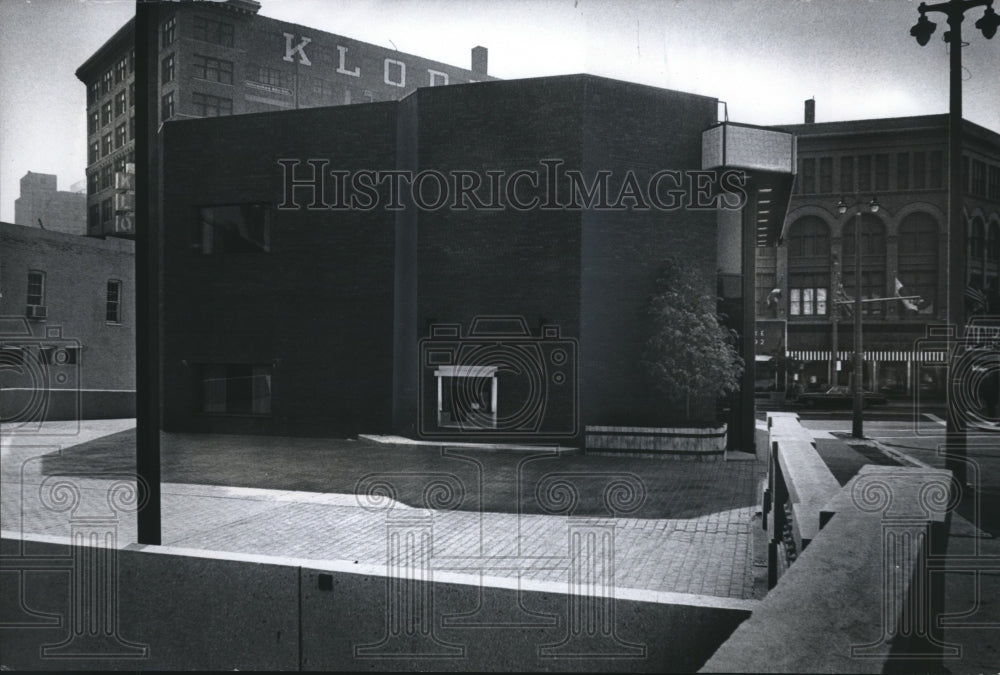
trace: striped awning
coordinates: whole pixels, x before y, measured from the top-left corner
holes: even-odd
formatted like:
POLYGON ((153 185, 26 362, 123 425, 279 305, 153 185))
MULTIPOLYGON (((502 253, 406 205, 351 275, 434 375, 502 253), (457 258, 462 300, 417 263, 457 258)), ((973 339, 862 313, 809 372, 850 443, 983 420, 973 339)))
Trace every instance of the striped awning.
MULTIPOLYGON (((864 352, 865 361, 934 362, 946 362, 947 354, 944 350, 928 351, 873 350, 864 352)), ((831 361, 831 350, 786 350, 786 358, 802 361, 831 361)), ((853 350, 840 350, 837 355, 838 360, 847 360, 853 357, 853 350)))

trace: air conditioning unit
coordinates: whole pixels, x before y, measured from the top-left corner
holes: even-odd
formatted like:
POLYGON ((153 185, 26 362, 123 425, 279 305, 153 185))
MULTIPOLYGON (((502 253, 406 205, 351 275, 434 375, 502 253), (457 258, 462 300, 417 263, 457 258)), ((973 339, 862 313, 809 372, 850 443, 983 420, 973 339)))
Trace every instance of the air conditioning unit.
POLYGON ((47 316, 47 307, 40 305, 27 305, 26 310, 26 316, 30 319, 45 319, 47 316))

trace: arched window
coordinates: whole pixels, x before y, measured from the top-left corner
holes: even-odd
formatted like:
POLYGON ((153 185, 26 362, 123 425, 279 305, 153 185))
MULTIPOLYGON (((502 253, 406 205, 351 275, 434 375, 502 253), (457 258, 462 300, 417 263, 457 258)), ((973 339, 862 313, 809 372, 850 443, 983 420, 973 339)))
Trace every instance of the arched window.
POLYGON ((830 275, 830 239, 829 228, 823 220, 815 216, 807 216, 798 220, 791 226, 788 238, 789 302, 789 316, 822 316, 828 313, 828 294, 830 275))
MULTIPOLYGON (((885 227, 881 220, 871 214, 865 213, 861 217, 861 260, 862 268, 861 291, 863 299, 883 298, 886 294, 886 244, 885 227)), ((853 216, 845 224, 843 230, 843 245, 844 257, 842 271, 843 286, 848 297, 853 298, 855 294, 855 230, 857 217, 853 216)), ((883 316, 886 308, 884 302, 872 302, 863 304, 863 314, 869 316, 883 316)))
POLYGON ((906 299, 900 301, 901 306, 900 315, 904 318, 923 315, 932 315, 935 310, 937 287, 938 258, 939 246, 938 239, 939 227, 933 216, 924 212, 915 212, 905 217, 900 224, 899 233, 899 277, 894 282, 898 296, 906 299))
POLYGON ((991 263, 996 263, 1000 262, 1000 225, 995 221, 990 223, 986 241, 986 247, 987 261, 991 263))
POLYGON ((970 265, 974 264, 978 266, 981 265, 985 251, 985 230, 983 220, 978 216, 972 219, 969 240, 969 261, 970 265))

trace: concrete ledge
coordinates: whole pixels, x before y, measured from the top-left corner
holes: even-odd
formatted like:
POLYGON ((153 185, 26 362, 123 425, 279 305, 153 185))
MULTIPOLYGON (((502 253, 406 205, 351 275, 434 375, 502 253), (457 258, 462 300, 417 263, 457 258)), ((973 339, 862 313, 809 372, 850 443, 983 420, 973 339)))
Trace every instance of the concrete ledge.
POLYGON ((217 552, 169 547, 128 545, 116 550, 69 546, 66 538, 37 536, 14 538, 3 532, 0 595, 0 663, 12 669, 213 670, 514 670, 690 672, 696 670, 752 611, 755 601, 618 588, 609 598, 560 583, 499 578, 427 568, 418 569, 217 552), (68 639, 80 621, 82 638, 87 638, 89 622, 99 621, 101 640, 68 639), (112 586, 73 586, 81 579, 117 580, 112 586), (104 596, 118 609, 102 616, 104 596), (45 647, 63 644, 61 655, 45 647))
POLYGON ((614 454, 609 451, 619 451, 626 453, 637 453, 668 457, 713 461, 723 459, 726 447, 726 425, 713 428, 688 428, 593 426, 586 426, 585 446, 587 451, 608 451, 602 454, 614 454))
POLYGON ((703 667, 701 672, 790 672, 829 673, 938 672, 949 647, 938 642, 939 631, 932 620, 942 608, 941 575, 924 576, 926 558, 942 550, 947 536, 947 490, 951 472, 895 467, 865 466, 836 496, 826 508, 832 515, 812 543, 754 611, 703 667))

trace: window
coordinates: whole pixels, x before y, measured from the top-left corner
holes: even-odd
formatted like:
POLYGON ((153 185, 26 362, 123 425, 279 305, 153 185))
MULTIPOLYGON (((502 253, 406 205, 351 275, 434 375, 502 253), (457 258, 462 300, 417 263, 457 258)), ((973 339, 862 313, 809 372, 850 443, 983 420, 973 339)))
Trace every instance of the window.
POLYGON ((45 305, 45 273, 37 270, 28 270, 26 304, 32 306, 41 306, 45 305))
POLYGON ((101 82, 101 95, 106 94, 110 92, 112 88, 113 82, 113 78, 112 71, 108 70, 103 76, 101 82))
POLYGON ((900 224, 899 231, 898 263, 899 279, 898 295, 919 297, 900 301, 901 307, 899 314, 903 317, 933 314, 937 291, 938 247, 938 226, 936 221, 930 214, 923 212, 914 212, 905 217, 900 224))
POLYGON ((802 158, 801 182, 800 193, 805 194, 813 194, 816 190, 815 186, 816 174, 816 160, 813 158, 802 158))
POLYGON ((203 207, 199 209, 198 220, 193 232, 193 245, 201 250, 203 254, 268 252, 270 248, 269 214, 266 206, 262 204, 231 205, 203 207))
POLYGON ((128 89, 128 103, 130 107, 135 105, 135 82, 130 82, 128 89))
POLYGON ((93 141, 90 145, 88 149, 88 164, 92 164, 96 162, 99 158, 99 153, 100 147, 98 141, 93 141))
POLYGON ((226 414, 267 415, 271 413, 271 389, 272 367, 268 365, 238 364, 203 364, 201 368, 201 409, 203 413, 226 414))
POLYGON ((220 59, 215 59, 209 56, 201 56, 196 53, 193 59, 192 73, 195 77, 212 82, 218 82, 222 84, 233 84, 233 62, 220 59))
POLYGON ((193 55, 193 76, 205 80, 218 82, 224 84, 232 84, 233 78, 233 62, 200 55, 193 55))
POLYGON ((127 110, 127 95, 125 90, 118 92, 115 97, 115 117, 125 114, 127 110))
POLYGON ((88 194, 92 195, 97 193, 99 189, 99 175, 97 171, 94 171, 88 174, 88 194))
POLYGON ((909 189, 909 153, 897 153, 897 188, 901 190, 909 189))
POLYGON ((982 161, 976 160, 972 160, 971 167, 971 193, 978 196, 986 196, 986 166, 982 161))
POLYGON ((172 82, 174 78, 174 54, 169 54, 161 60, 161 84, 172 82))
POLYGON ((96 81, 90 84, 88 88, 88 92, 87 101, 88 105, 96 103, 100 95, 100 83, 96 81))
POLYGON ((106 157, 111 153, 112 149, 112 134, 108 133, 103 136, 102 141, 102 156, 106 157))
POLYGON ((232 114, 232 100, 227 98, 223 98, 195 92, 193 95, 193 102, 195 114, 202 117, 223 116, 232 114))
POLYGON ((840 191, 843 193, 849 193, 854 192, 854 157, 845 156, 841 158, 840 175, 840 191))
POLYGON ((868 155, 857 156, 857 169, 858 191, 866 192, 871 190, 872 178, 872 157, 868 155))
POLYGON ((969 241, 969 248, 970 264, 980 264, 984 255, 985 249, 985 232, 983 220, 977 217, 972 220, 969 241))
POLYGON ((331 82, 317 78, 313 78, 312 83, 312 93, 318 96, 332 97, 334 93, 334 88, 331 82))
POLYGON ((926 152, 913 152, 913 180, 912 185, 914 189, 926 189, 926 152))
POLYGON ((888 190, 889 184, 889 154, 875 154, 875 190, 881 192, 888 190))
POLYGON ((129 53, 128 60, 128 65, 130 73, 134 72, 135 60, 135 50, 136 49, 132 48, 129 53))
POLYGON ((171 17, 161 24, 161 47, 165 48, 170 45, 175 41, 176 29, 176 17, 171 17))
POLYGON ((941 188, 943 185, 943 152, 939 150, 930 152, 930 160, 929 167, 930 175, 928 187, 933 188, 941 188))
POLYGON ((128 60, 127 56, 123 56, 116 64, 114 74, 114 80, 115 84, 123 82, 127 76, 127 66, 128 60))
POLYGON ((806 216, 796 221, 791 227, 788 238, 788 251, 789 265, 803 264, 807 263, 826 266, 829 260, 830 250, 829 228, 820 218, 813 216, 806 216))
MULTIPOLYGON (((885 270, 862 271, 862 299, 874 299, 886 297, 885 282, 885 270)), ((883 316, 887 302, 868 302, 862 305, 862 316, 883 316)), ((843 272, 843 285, 846 293, 852 301, 855 297, 855 291, 854 272, 852 268, 843 272)))
POLYGON ((254 73, 256 82, 270 86, 286 88, 290 87, 290 74, 284 71, 273 68, 261 66, 252 67, 250 72, 254 73))
POLYGON ((113 178, 112 168, 112 164, 105 164, 101 169, 101 189, 106 189, 111 187, 113 178))
POLYGON ((127 140, 127 124, 123 122, 116 128, 115 137, 115 148, 118 149, 122 148, 125 144, 127 140))
POLYGON ((819 191, 822 193, 833 193, 833 159, 830 157, 825 157, 820 159, 820 178, 819 191))
POLYGON ((99 128, 100 124, 100 117, 99 112, 95 110, 89 115, 88 122, 88 134, 95 134, 99 128))
POLYGON ((993 201, 1000 201, 1000 167, 992 165, 988 167, 988 175, 987 198, 993 201))
POLYGON ((790 274, 789 281, 790 285, 789 292, 789 315, 794 316, 823 316, 827 314, 827 297, 829 276, 824 274, 790 274))
POLYGON ((207 18, 208 17, 194 16, 193 21, 192 35, 195 39, 227 47, 232 47, 234 43, 234 30, 232 24, 207 18))
POLYGON ((98 204, 93 204, 89 206, 88 213, 88 231, 93 231, 99 229, 100 225, 100 208, 98 204))
POLYGON ((101 122, 102 126, 105 125, 110 124, 112 119, 112 105, 111 101, 107 101, 102 105, 101 112, 101 122))
POLYGON ((111 323, 121 323, 121 294, 122 282, 119 280, 108 280, 106 288, 106 312, 105 321, 111 323))
POLYGON ((161 120, 165 121, 171 118, 174 113, 174 109, 173 92, 169 92, 161 97, 161 120))
POLYGON ((135 140, 136 135, 135 130, 135 117, 131 116, 128 123, 128 138, 135 140))
POLYGON ((986 242, 986 253, 988 263, 995 264, 1000 262, 1000 225, 995 222, 990 223, 986 242))
POLYGON ((101 204, 101 217, 102 223, 109 223, 112 219, 112 198, 108 198, 103 200, 101 204))

